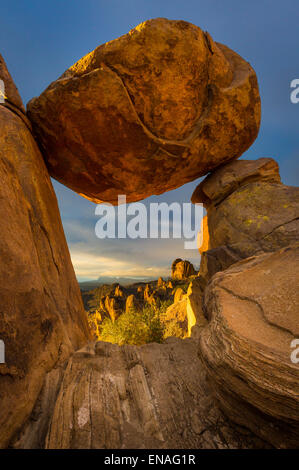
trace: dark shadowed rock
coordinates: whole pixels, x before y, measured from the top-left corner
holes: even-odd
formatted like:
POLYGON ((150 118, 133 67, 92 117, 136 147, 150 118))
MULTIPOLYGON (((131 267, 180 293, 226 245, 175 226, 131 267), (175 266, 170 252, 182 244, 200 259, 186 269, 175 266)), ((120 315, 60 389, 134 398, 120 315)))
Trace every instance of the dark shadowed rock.
POLYGON ((206 173, 224 162, 237 158, 248 148, 257 136, 260 122, 260 101, 256 75, 250 65, 237 54, 225 46, 214 42, 210 35, 196 26, 184 21, 174 21, 160 18, 144 22, 125 35, 98 47, 71 67, 28 105, 28 114, 45 157, 51 176, 94 202, 108 201, 116 204, 118 194, 127 194, 127 201, 134 201, 178 187, 206 173))

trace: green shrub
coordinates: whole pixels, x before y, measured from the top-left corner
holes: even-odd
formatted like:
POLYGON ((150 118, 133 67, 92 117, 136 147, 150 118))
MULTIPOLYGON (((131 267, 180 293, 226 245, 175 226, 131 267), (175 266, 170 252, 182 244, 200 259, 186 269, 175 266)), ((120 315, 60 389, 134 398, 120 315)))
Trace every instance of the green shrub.
POLYGON ((100 329, 99 340, 106 341, 122 345, 124 344, 139 345, 152 342, 162 343, 164 335, 164 327, 161 322, 160 315, 165 312, 171 301, 162 301, 158 307, 157 306, 147 305, 143 307, 142 311, 138 311, 133 308, 129 311, 122 314, 113 323, 110 318, 106 318, 101 324, 100 329))
POLYGON ((180 326, 177 322, 167 322, 164 331, 164 339, 171 337, 185 338, 186 337, 186 333, 180 326))

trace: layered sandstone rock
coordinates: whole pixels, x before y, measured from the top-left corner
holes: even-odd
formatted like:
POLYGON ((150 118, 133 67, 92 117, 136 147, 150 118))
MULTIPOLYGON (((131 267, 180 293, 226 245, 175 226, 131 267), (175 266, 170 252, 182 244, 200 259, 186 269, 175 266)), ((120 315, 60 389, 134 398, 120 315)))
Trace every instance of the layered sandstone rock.
POLYGON ((156 344, 149 344, 138 347, 132 346, 118 346, 108 343, 98 342, 74 354, 67 367, 56 403, 46 442, 46 448, 93 448, 119 449, 138 448, 252 448, 265 447, 265 443, 244 429, 233 425, 216 406, 206 381, 203 369, 197 355, 198 343, 193 339, 182 340, 171 338, 164 345, 156 344))
MULTIPOLYGON (((209 278, 218 271, 225 269, 237 261, 259 253, 272 251, 290 244, 298 239, 299 225, 299 188, 286 186, 280 182, 279 169, 277 163, 271 158, 262 158, 255 161, 242 160, 229 163, 217 169, 206 178, 196 189, 192 197, 192 202, 197 203, 202 202, 207 210, 208 244, 204 241, 201 250, 201 274, 209 278), (209 249, 203 252, 203 247, 209 249)), ((206 235, 207 230, 204 225, 206 235)))
POLYGON ((186 260, 183 260, 179 258, 172 263, 171 269, 172 273, 172 278, 176 280, 185 280, 189 278, 191 276, 195 274, 195 270, 194 269, 193 264, 186 260))
POLYGON ((6 364, 0 364, 0 447, 6 447, 10 441, 29 416, 42 387, 46 373, 63 364, 74 350, 79 349, 89 339, 89 331, 80 293, 71 262, 61 222, 55 194, 42 157, 30 131, 30 125, 24 114, 19 96, 3 62, 0 57, 0 78, 4 80, 7 99, 4 105, 0 105, 0 210, 1 228, 0 251, 0 337, 5 343, 6 364))
POLYGON ((108 201, 117 204, 117 195, 126 193, 127 201, 134 201, 178 187, 201 176, 221 164, 238 157, 248 148, 257 136, 260 122, 260 102, 256 75, 250 65, 237 54, 225 46, 214 42, 210 35, 190 23, 159 18, 144 22, 124 36, 100 46, 77 62, 28 105, 28 112, 52 177, 94 202, 108 201))
POLYGON ((275 252, 261 255, 239 262, 223 272, 215 274, 205 292, 204 308, 210 324, 200 334, 200 354, 204 362, 215 395, 226 414, 234 421, 248 427, 256 434, 278 448, 299 447, 299 365, 292 362, 291 357, 292 349, 291 344, 294 339, 299 337, 298 293, 299 263, 299 248, 297 244, 275 252))

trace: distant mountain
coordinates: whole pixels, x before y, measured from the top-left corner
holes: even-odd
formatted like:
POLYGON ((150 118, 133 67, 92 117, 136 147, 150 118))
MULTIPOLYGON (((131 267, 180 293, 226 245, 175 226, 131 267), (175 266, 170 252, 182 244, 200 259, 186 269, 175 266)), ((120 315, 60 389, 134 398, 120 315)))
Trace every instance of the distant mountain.
POLYGON ((157 279, 157 277, 121 277, 104 276, 102 277, 97 278, 99 279, 93 281, 89 281, 79 282, 80 290, 85 291, 93 289, 101 285, 106 284, 112 284, 116 283, 120 284, 124 286, 134 284, 132 283, 145 282, 149 282, 153 281, 157 279))

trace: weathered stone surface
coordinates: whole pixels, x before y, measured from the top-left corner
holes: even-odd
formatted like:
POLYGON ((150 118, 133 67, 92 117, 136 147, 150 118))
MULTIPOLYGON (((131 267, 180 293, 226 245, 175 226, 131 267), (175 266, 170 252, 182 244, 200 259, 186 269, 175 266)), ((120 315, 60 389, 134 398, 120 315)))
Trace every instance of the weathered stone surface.
POLYGON ((184 21, 172 21, 160 18, 144 22, 124 36, 100 46, 77 62, 28 105, 28 113, 46 160, 51 176, 94 202, 108 201, 116 204, 118 194, 127 194, 127 201, 134 201, 178 187, 206 173, 221 164, 238 157, 248 148, 257 136, 260 122, 260 102, 256 76, 250 65, 237 54, 225 46, 214 42, 209 34, 204 32, 198 27, 184 21))
POLYGON ((226 268, 240 260, 259 253, 272 251, 288 245, 298 239, 299 227, 299 188, 286 186, 280 183, 278 164, 272 159, 263 158, 256 161, 247 161, 243 160, 230 163, 216 170, 201 183, 195 191, 192 198, 192 202, 203 202, 207 210, 207 221, 209 234, 208 251, 202 251, 200 273, 209 278, 215 273, 226 268))
POLYGON ((33 411, 20 432, 16 435, 14 439, 10 444, 10 448, 23 449, 43 449, 51 420, 62 380, 64 371, 64 367, 57 367, 46 374, 41 392, 35 404, 33 411))
POLYGON ((291 363, 291 341, 299 336, 298 293, 299 263, 299 245, 247 259, 214 276, 205 291, 204 307, 209 320, 208 326, 204 328, 200 336, 200 354, 204 361, 214 393, 226 414, 233 420, 248 427, 255 433, 276 447, 299 447, 299 364, 291 363))
POLYGON ((161 316, 161 321, 165 328, 165 337, 175 336, 177 337, 184 338, 188 337, 188 327, 187 304, 187 300, 185 295, 184 297, 170 305, 167 309, 164 315, 161 316))
POLYGON ((194 203, 203 203, 207 207, 218 204, 224 199, 240 187, 256 181, 262 181, 274 183, 280 183, 279 167, 276 161, 270 158, 261 158, 256 160, 241 160, 228 163, 218 168, 206 177, 197 187, 192 194, 191 201, 194 203))
POLYGON ((198 337, 202 327, 206 325, 207 321, 204 316, 202 308, 203 294, 205 284, 200 276, 190 281, 186 295, 182 288, 178 287, 175 292, 174 297, 174 303, 168 307, 164 315, 161 316, 161 320, 165 327, 164 337, 176 336, 180 338, 193 337, 198 337))
MULTIPOLYGON (((5 447, 30 415, 43 384, 46 373, 62 364, 73 351, 83 346, 89 337, 89 331, 80 293, 71 262, 60 218, 57 202, 50 178, 39 150, 31 134, 24 115, 20 118, 23 109, 16 109, 19 99, 13 86, 9 81, 6 90, 14 106, 14 112, 11 104, 0 105, 0 212, 1 228, 0 251, 0 338, 5 342, 6 364, 0 364, 0 447, 5 447)), ((1 59, 2 78, 5 68, 1 59)))
POLYGON ((186 260, 183 260, 179 258, 172 263, 171 269, 172 273, 172 278, 176 280, 184 280, 195 274, 195 270, 194 269, 193 264, 186 260))
POLYGON ((171 338, 164 344, 149 344, 138 347, 132 346, 118 346, 107 343, 99 342, 75 353, 68 364, 57 400, 47 439, 46 448, 104 448, 108 449, 145 448, 249 448, 266 447, 265 443, 243 428, 233 425, 216 406, 206 381, 204 371, 197 355, 198 342, 192 339, 183 340, 171 338))

